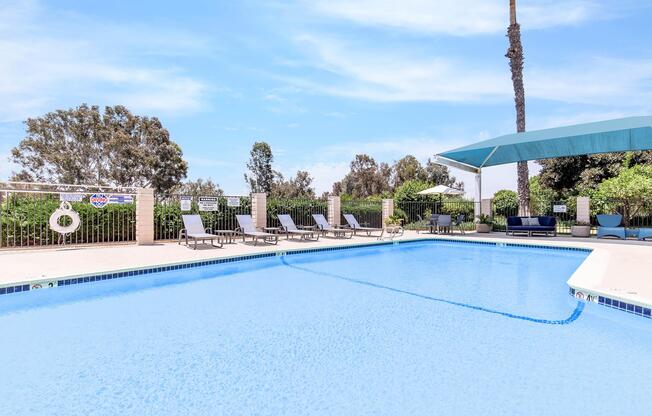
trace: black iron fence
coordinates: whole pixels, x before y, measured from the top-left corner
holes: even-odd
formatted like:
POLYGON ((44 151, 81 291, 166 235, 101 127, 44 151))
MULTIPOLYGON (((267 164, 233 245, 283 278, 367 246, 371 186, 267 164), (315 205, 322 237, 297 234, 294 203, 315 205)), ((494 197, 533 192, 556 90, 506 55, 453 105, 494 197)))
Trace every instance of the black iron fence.
POLYGON ((154 234, 155 240, 170 240, 177 239, 183 226, 182 214, 200 214, 204 226, 213 230, 235 230, 238 226, 236 215, 251 213, 251 198, 247 196, 232 196, 218 195, 195 197, 191 197, 180 195, 161 195, 156 197, 154 209, 154 234))
POLYGON ((431 215, 435 214, 444 215, 451 215, 454 221, 460 215, 464 216, 462 227, 467 230, 472 230, 474 227, 474 219, 476 203, 474 201, 462 200, 443 200, 441 201, 407 201, 395 202, 394 215, 401 217, 405 228, 415 230, 427 228, 431 215))
POLYGON ((363 226, 374 227, 378 228, 383 226, 382 221, 382 201, 366 200, 347 200, 341 202, 341 224, 346 225, 347 223, 344 217, 344 214, 350 214, 354 215, 359 224, 363 226))
POLYGON ((591 224, 597 227, 597 214, 621 214, 623 217, 623 225, 630 228, 652 228, 652 199, 631 199, 627 200, 605 199, 593 199, 590 204, 591 208, 591 224))
MULTIPOLYGON (((90 203, 91 193, 69 192, 13 190, 0 190, 0 248, 13 248, 38 247, 67 244, 113 243, 135 241, 136 233, 135 196, 131 194, 100 194, 110 202, 100 208, 90 203), (49 223, 51 215, 60 207, 62 194, 70 201, 71 209, 79 215, 80 225, 74 232, 64 235, 52 230, 49 223)), ((62 226, 69 226, 72 220, 69 216, 62 216, 57 223, 62 226)))
POLYGON ((316 224, 311 214, 322 214, 327 218, 328 208, 328 204, 325 200, 294 198, 271 198, 267 200, 267 220, 266 222, 268 227, 279 227, 280 223, 277 216, 280 214, 289 214, 297 226, 312 226, 316 224))

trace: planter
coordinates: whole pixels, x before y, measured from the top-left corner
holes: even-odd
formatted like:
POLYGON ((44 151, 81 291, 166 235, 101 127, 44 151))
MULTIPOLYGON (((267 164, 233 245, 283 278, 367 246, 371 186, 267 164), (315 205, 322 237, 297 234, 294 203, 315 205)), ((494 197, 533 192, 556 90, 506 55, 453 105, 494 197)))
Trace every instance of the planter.
POLYGON ((476 232, 481 233, 488 233, 490 232, 492 227, 490 224, 485 224, 479 223, 475 225, 476 229, 476 232))
POLYGON ((580 237, 585 238, 590 237, 591 229, 591 227, 587 225, 573 225, 571 228, 571 235, 574 237, 580 237))

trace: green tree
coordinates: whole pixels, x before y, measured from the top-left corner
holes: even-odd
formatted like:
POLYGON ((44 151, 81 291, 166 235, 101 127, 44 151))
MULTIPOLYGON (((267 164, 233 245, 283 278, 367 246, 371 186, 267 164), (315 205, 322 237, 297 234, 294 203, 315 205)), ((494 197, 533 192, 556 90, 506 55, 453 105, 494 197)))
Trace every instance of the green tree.
POLYGON ((413 179, 405 182, 394 191, 394 199, 397 205, 408 202, 422 202, 435 201, 435 197, 431 195, 420 195, 417 193, 433 186, 432 184, 418 179, 413 179))
POLYGON ((153 187, 159 192, 169 190, 180 183, 187 173, 187 163, 183 160, 181 148, 170 139, 169 133, 157 118, 133 115, 125 106, 105 107, 103 114, 98 107, 84 104, 76 108, 51 112, 37 118, 29 118, 26 122, 26 136, 12 151, 11 159, 23 168, 13 176, 25 180, 63 183, 153 187))
POLYGON ((273 185, 271 194, 273 197, 286 198, 314 198, 315 194, 312 184, 313 179, 308 172, 299 170, 294 178, 286 181, 281 174, 278 174, 276 179, 273 185))
POLYGON ((425 181, 427 177, 426 172, 419 161, 413 155, 408 155, 398 160, 393 167, 393 186, 395 189, 399 187, 408 180, 418 180, 425 181))
POLYGON ((518 211, 519 207, 519 201, 518 194, 511 190, 499 190, 494 194, 493 198, 493 202, 495 209, 495 213, 500 216, 511 216, 515 215, 518 211))
POLYGON ((553 190, 557 199, 589 192, 597 188, 600 183, 607 179, 617 176, 623 167, 638 165, 652 165, 652 151, 638 151, 640 152, 617 153, 586 155, 542 160, 538 162, 542 167, 539 175, 541 186, 553 190))
POLYGON ((265 142, 255 142, 250 153, 250 158, 247 164, 250 175, 245 174, 244 177, 252 192, 271 193, 274 181, 276 175, 272 168, 273 158, 271 147, 265 142))
POLYGON ((195 198, 201 196, 216 196, 223 195, 223 191, 211 178, 205 179, 200 178, 193 181, 187 181, 174 188, 172 193, 180 195, 191 196, 195 198))
MULTIPOLYGON (((524 64, 523 51, 521 40, 520 26, 517 21, 516 14, 516 0, 510 0, 510 24, 508 28, 507 36, 509 40, 509 47, 507 51, 506 56, 509 60, 514 92, 514 98, 516 114, 516 120, 517 132, 525 132, 526 128, 525 107, 525 96, 523 76, 523 68, 524 64)), ((517 163, 517 179, 519 210, 519 215, 524 215, 528 213, 530 202, 529 177, 529 171, 527 161, 521 161, 517 163)))
POLYGON ((384 163, 378 164, 371 156, 364 154, 357 154, 350 165, 350 172, 340 181, 336 182, 333 186, 333 194, 337 195, 346 194, 351 195, 358 198, 379 195, 390 190, 389 175, 391 171, 388 165, 384 163))
POLYGON ((450 172, 447 166, 442 165, 435 163, 429 158, 424 168, 426 177, 425 176, 425 181, 438 185, 443 185, 460 189, 464 189, 464 183, 460 181, 458 182, 455 177, 450 175, 450 172))
POLYGON ((615 211, 617 207, 621 207, 625 225, 627 226, 632 218, 638 215, 645 207, 649 206, 650 200, 650 193, 652 189, 652 165, 637 165, 630 168, 625 168, 616 176, 606 180, 599 184, 596 190, 591 193, 592 204, 599 208, 604 212, 615 211))
POLYGON ((555 193, 550 189, 542 186, 540 182, 540 178, 538 175, 530 178, 530 195, 531 215, 545 215, 549 210, 555 200, 555 193))

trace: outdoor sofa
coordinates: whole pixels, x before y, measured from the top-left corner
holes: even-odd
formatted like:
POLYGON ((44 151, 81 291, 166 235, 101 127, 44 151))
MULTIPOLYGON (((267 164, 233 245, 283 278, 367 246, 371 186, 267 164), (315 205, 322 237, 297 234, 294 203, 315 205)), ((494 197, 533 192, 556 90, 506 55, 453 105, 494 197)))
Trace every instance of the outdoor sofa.
POLYGON ((525 234, 529 236, 536 234, 542 234, 548 236, 556 236, 556 218, 552 216, 522 217, 514 216, 507 217, 506 235, 515 235, 516 233, 525 234))

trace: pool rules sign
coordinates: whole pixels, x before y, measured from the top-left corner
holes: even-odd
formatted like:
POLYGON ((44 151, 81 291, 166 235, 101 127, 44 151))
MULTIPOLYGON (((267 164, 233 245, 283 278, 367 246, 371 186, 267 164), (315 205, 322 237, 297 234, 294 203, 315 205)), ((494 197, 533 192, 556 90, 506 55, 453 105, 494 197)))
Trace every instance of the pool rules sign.
POLYGON ((198 205, 199 211, 218 211, 218 198, 216 197, 199 197, 198 200, 198 205))

